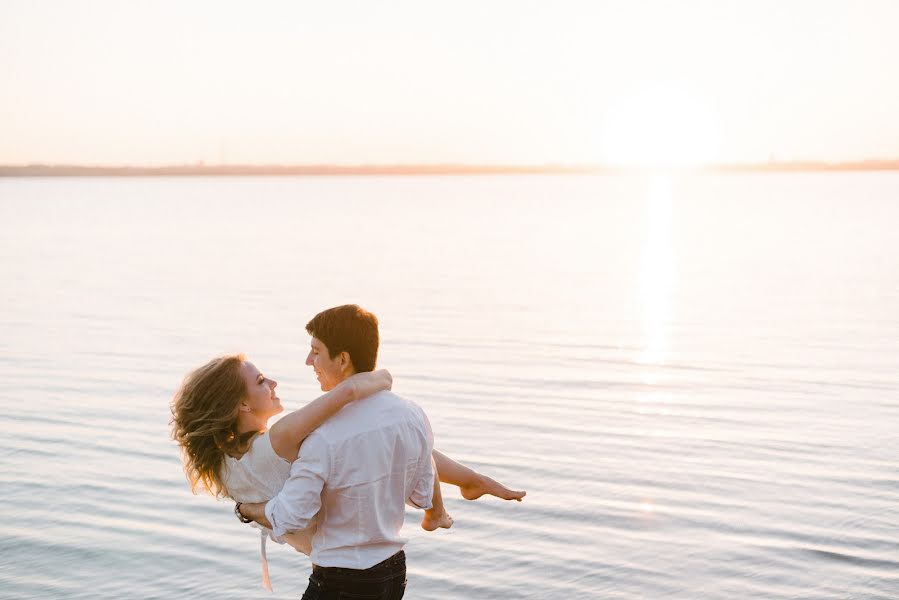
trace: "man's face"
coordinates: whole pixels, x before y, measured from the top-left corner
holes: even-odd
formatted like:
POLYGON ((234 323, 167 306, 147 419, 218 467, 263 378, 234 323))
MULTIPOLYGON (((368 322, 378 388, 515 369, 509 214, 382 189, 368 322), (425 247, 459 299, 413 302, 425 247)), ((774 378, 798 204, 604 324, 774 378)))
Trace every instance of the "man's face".
POLYGON ((323 342, 314 337, 311 340, 311 348, 306 360, 306 365, 312 366, 314 370, 321 387, 321 390, 326 392, 331 390, 345 378, 343 370, 340 364, 341 354, 339 354, 333 359, 330 358, 328 349, 323 342))

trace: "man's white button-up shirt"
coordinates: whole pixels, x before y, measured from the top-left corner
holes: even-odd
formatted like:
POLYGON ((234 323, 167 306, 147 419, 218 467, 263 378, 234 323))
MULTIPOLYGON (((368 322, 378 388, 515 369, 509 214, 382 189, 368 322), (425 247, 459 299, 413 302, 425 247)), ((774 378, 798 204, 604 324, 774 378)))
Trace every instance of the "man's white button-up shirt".
POLYGON ((419 406, 387 390, 348 405, 308 436, 300 448, 299 457, 292 465, 290 476, 281 491, 266 504, 265 512, 275 535, 306 528, 318 514, 317 529, 312 540, 312 563, 320 566, 366 569, 388 558, 403 548, 407 540, 399 535, 404 520, 405 504, 424 509, 431 508, 435 472, 432 464, 433 436, 427 417, 419 406))

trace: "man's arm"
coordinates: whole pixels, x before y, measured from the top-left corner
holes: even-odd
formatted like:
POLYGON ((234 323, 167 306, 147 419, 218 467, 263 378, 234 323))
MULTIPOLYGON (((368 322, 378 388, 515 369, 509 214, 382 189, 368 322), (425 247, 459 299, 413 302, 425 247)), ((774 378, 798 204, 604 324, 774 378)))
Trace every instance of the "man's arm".
POLYGON ((285 533, 306 528, 321 508, 321 493, 328 476, 329 468, 329 457, 327 445, 319 434, 313 433, 305 441, 301 447, 300 456, 292 463, 290 475, 280 492, 266 503, 241 504, 240 509, 241 514, 272 530, 277 537, 285 533))
POLYGON ((428 510, 433 508, 433 499, 436 476, 433 463, 433 458, 430 458, 420 474, 413 487, 411 494, 406 500, 406 504, 414 508, 428 510))
POLYGON ((271 529, 271 525, 265 515, 265 508, 266 502, 259 502, 257 503, 239 503, 237 509, 242 516, 256 522, 265 527, 271 529))
POLYGON ((436 473, 432 456, 434 443, 433 435, 429 421, 423 410, 419 409, 423 423, 426 436, 426 449, 422 449, 425 453, 422 458, 422 463, 420 471, 409 496, 406 500, 407 504, 415 508, 424 509, 428 509, 432 508, 434 488, 436 473))

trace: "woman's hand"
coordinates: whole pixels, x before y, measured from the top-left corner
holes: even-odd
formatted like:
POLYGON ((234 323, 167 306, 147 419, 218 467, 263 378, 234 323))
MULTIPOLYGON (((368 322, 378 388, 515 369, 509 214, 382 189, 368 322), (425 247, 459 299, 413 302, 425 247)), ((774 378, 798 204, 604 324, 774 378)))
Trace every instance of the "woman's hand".
POLYGON ((353 400, 358 400, 364 398, 380 391, 389 390, 392 388, 392 377, 388 370, 383 369, 372 372, 364 372, 353 375, 346 381, 352 385, 352 396, 353 400))

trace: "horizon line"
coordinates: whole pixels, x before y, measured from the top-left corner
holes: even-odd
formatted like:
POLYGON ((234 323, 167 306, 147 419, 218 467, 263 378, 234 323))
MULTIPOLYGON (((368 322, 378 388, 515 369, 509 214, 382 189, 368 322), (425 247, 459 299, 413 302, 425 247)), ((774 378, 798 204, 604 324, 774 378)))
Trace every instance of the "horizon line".
POLYGON ((868 171, 899 170, 899 159, 865 159, 849 161, 818 161, 808 160, 722 163, 703 165, 667 165, 647 166, 582 163, 501 164, 455 163, 372 163, 346 164, 315 163, 295 164, 263 163, 207 164, 203 162, 157 165, 92 165, 65 163, 0 164, 0 177, 81 176, 205 176, 304 175, 448 175, 533 174, 618 174, 660 171, 713 172, 814 171, 868 171))

